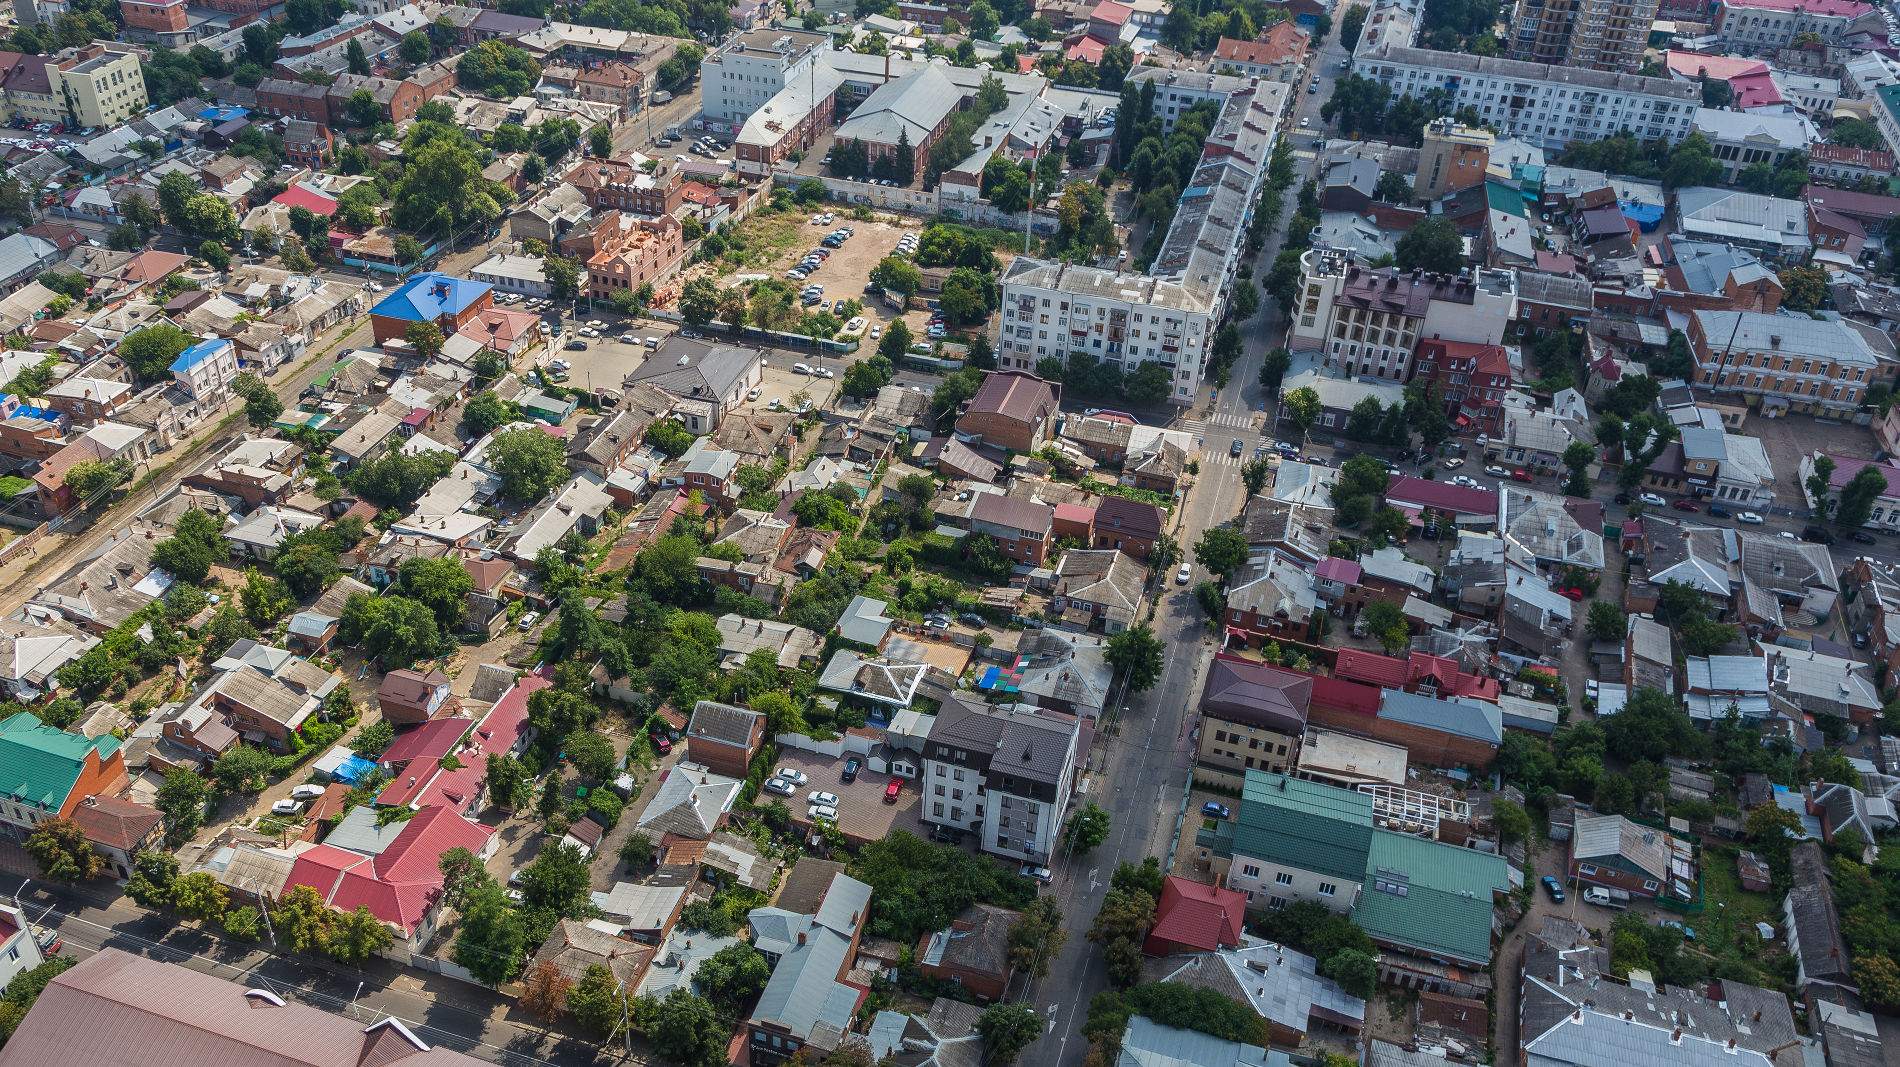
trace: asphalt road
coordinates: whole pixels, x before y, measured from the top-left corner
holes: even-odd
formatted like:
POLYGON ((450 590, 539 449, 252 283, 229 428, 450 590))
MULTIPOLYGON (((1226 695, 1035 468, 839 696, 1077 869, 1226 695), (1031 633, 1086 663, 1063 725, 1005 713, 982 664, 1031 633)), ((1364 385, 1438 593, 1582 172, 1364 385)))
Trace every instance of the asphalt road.
MULTIPOLYGON (((1024 1067, 1053 1067, 1080 1062, 1086 1047, 1081 1031, 1090 998, 1109 986, 1100 950, 1085 939, 1117 865, 1155 855, 1166 864, 1175 849, 1193 846, 1179 835, 1193 832, 1187 790, 1198 694, 1213 648, 1206 617, 1188 590, 1207 574, 1198 567, 1189 586, 1173 584, 1172 575, 1157 575, 1155 632, 1166 644, 1166 667, 1156 687, 1127 701, 1114 727, 1106 725, 1094 754, 1090 799, 1112 814, 1109 840, 1088 855, 1057 859, 1054 892, 1062 904, 1070 941, 1046 978, 1030 983, 1023 996, 1046 1020, 1045 1035, 1019 1057, 1024 1067)), ((1173 424, 1202 438, 1201 470, 1170 533, 1189 557, 1203 530, 1235 521, 1244 503, 1240 459, 1229 456, 1228 439, 1258 434, 1266 395, 1257 382, 1261 361, 1285 332, 1271 301, 1264 301, 1259 316, 1242 326, 1244 352, 1231 371, 1230 386, 1216 395, 1205 385, 1194 409, 1178 414, 1173 424)), ((1319 105, 1330 92, 1331 75, 1346 52, 1333 37, 1322 52, 1319 94, 1295 87, 1295 105, 1283 128, 1297 131, 1302 116, 1316 129, 1319 105)), ((1254 264, 1257 279, 1277 254, 1295 199, 1288 195, 1285 214, 1254 264)), ((1302 180, 1314 169, 1310 138, 1295 132, 1296 158, 1302 180)))

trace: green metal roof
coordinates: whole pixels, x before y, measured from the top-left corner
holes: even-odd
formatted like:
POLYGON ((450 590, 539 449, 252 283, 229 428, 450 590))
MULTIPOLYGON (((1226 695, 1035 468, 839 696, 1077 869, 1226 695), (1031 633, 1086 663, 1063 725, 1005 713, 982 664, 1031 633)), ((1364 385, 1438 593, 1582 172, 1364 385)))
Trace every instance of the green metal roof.
POLYGON ((1373 939, 1452 960, 1482 965, 1490 959, 1493 895, 1509 889, 1508 865, 1501 856, 1383 830, 1372 832, 1364 887, 1352 917, 1373 939))
POLYGON ((1486 182, 1487 203, 1490 208, 1508 213, 1520 217, 1529 217, 1524 196, 1519 190, 1494 182, 1486 182))
POLYGON ((1233 853, 1288 867, 1358 881, 1365 876, 1372 825, 1372 807, 1369 795, 1280 775, 1248 771, 1232 842, 1233 853))
POLYGON ((56 809, 62 806, 79 780, 88 753, 97 748, 102 760, 118 749, 120 741, 108 735, 93 739, 56 730, 43 724, 30 712, 20 712, 0 722, 0 794, 13 796, 45 808, 56 809))

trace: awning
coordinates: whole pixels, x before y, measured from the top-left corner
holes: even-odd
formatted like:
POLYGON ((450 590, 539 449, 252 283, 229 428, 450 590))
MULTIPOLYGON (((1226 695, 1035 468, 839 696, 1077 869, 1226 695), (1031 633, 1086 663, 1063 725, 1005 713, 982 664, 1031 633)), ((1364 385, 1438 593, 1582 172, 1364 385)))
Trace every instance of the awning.
POLYGON ((1461 429, 1469 425, 1472 420, 1466 415, 1461 413, 1454 418, 1454 425, 1461 429))
POLYGON ((1404 505, 1389 505, 1394 507, 1406 515, 1411 525, 1423 525, 1422 518, 1422 509, 1415 507, 1404 505))

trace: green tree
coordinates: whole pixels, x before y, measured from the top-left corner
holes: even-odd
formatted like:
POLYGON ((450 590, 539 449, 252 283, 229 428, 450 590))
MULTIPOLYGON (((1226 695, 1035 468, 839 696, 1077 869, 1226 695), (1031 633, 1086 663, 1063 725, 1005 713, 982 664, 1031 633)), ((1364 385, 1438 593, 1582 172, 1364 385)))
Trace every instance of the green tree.
POLYGON ((427 63, 433 54, 432 46, 427 34, 419 30, 413 30, 404 35, 399 45, 398 52, 403 61, 413 67, 427 63))
POLYGON ((1528 839, 1532 826, 1530 817, 1522 806, 1513 801, 1500 799, 1493 803, 1493 823, 1502 840, 1507 843, 1528 839))
POLYGON ((1007 1067, 1015 1062, 1020 1053, 1042 1033, 1042 1021, 1028 1004, 999 1002, 986 1009, 978 1020, 977 1029, 984 1041, 985 1063, 1001 1067, 1007 1067))
POLYGON ((529 788, 529 775, 525 768, 513 757, 505 753, 489 753, 486 757, 485 780, 490 802, 496 806, 508 810, 516 810, 526 801, 529 788))
POLYGON ((1248 546, 1245 536, 1238 531, 1227 527, 1209 527, 1193 548, 1196 564, 1220 576, 1224 583, 1245 564, 1248 554, 1248 546))
POLYGON ((435 559, 413 558, 404 561, 399 570, 400 594, 424 605, 434 614, 438 627, 447 632, 461 622, 466 608, 466 598, 473 590, 473 580, 459 556, 447 556, 435 559))
POLYGON ((694 983, 715 1008, 731 1016, 750 998, 763 990, 771 975, 771 966, 762 955, 749 944, 741 942, 720 950, 704 961, 694 976, 694 983))
POLYGON ((1086 803, 1070 817, 1065 832, 1068 846, 1075 854, 1083 854, 1091 851, 1106 841, 1110 832, 1110 815, 1091 801, 1086 803))
POLYGON ((423 358, 430 359, 438 355, 446 342, 446 338, 440 326, 432 321, 410 322, 405 330, 405 340, 418 351, 423 358))
POLYGON ((374 597, 356 592, 346 600, 339 625, 339 638, 347 645, 361 643, 371 658, 380 659, 385 669, 405 669, 419 659, 437 654, 442 648, 443 640, 434 613, 424 604, 400 595, 374 597))
POLYGON ((118 353, 143 381, 151 382, 170 379, 169 367, 183 351, 191 345, 194 339, 176 326, 164 321, 131 333, 121 341, 118 353))
POLYGON ((710 1002, 684 988, 675 988, 664 1000, 644 1004, 640 1013, 644 1018, 647 1037, 655 1052, 667 1060, 685 1067, 721 1067, 726 1063, 725 1048, 729 1028, 720 1018, 710 1002))
POLYGON ((1465 268, 1463 240, 1452 223, 1441 216, 1431 216, 1411 228, 1399 241, 1395 249, 1396 264, 1401 273, 1417 269, 1454 276, 1465 268))
POLYGON ((1059 903, 1051 896, 1038 896, 1022 908, 1018 917, 1010 926, 1006 934, 1011 969, 1035 978, 1047 977, 1055 960, 1067 943, 1070 934, 1064 927, 1059 903))
POLYGON ((1627 634, 1627 617, 1624 611, 1613 602, 1598 600, 1591 602, 1587 615, 1586 630, 1594 641, 1621 641, 1627 634))
POLYGON ((1658 762, 1669 757, 1690 758, 1701 752, 1704 746, 1703 739, 1679 704, 1670 694, 1650 688, 1638 688, 1629 696, 1623 710, 1606 721, 1604 732, 1610 750, 1621 757, 1632 760, 1646 759, 1658 762))
POLYGON ((607 1039, 617 1035, 632 1010, 631 999, 607 966, 600 964, 591 964, 580 979, 567 993, 567 1008, 581 1025, 607 1039))
POLYGON ((165 570, 178 580, 194 585, 204 583, 212 564, 226 557, 227 549, 217 521, 199 508, 186 511, 179 519, 171 537, 154 545, 152 556, 154 565, 165 570))
POLYGON ((1366 629, 1389 652, 1395 653, 1409 644, 1410 637, 1408 624, 1401 610, 1387 601, 1372 601, 1363 611, 1360 618, 1366 629))
POLYGON ((894 322, 889 326, 877 347, 877 354, 892 363, 905 357, 914 337, 905 323, 900 320, 894 322))
POLYGON ((470 434, 476 437, 484 436, 517 417, 513 406, 502 400, 492 391, 484 391, 467 402, 463 409, 464 423, 470 434))
POLYGON ((1778 275, 1784 291, 1781 305, 1795 311, 1806 312, 1825 306, 1829 299, 1829 278, 1827 272, 1818 267, 1802 264, 1783 268, 1778 275))
POLYGON ((38 824, 26 840, 25 849, 36 860, 43 875, 52 881, 73 882, 88 879, 98 874, 105 867, 105 858, 94 851, 83 830, 70 818, 54 817, 38 824))
POLYGON ((170 889, 170 901, 174 909, 186 918, 208 923, 221 920, 228 908, 228 898, 224 887, 211 872, 198 871, 175 878, 170 889))
POLYGON ((274 760, 265 750, 257 746, 240 743, 229 749, 215 760, 212 766, 212 780, 226 793, 254 793, 262 791, 274 766, 274 760))
POLYGON ((1118 987, 1128 987, 1138 982, 1143 960, 1141 944, 1154 915, 1155 899, 1144 892, 1111 888, 1105 896, 1100 910, 1087 935, 1088 939, 1102 948, 1110 981, 1118 987))
POLYGON ((513 977, 520 968, 527 946, 527 929, 522 917, 511 905, 505 890, 491 879, 467 891, 460 907, 461 930, 450 952, 450 958, 466 969, 479 981, 497 987, 513 977))
POLYGON ((1130 691, 1146 691, 1158 682, 1164 667, 1165 642, 1158 638, 1146 623, 1141 623, 1110 636, 1105 647, 1105 660, 1124 678, 1126 687, 1130 691))
POLYGON ((281 944, 293 951, 312 952, 322 947, 323 940, 333 916, 322 896, 310 886, 293 886, 286 891, 272 910, 273 921, 281 944))
POLYGON ((1849 482, 1842 488, 1833 521, 1844 528, 1857 529, 1867 524, 1871 517, 1873 507, 1888 486, 1879 466, 1869 465, 1861 468, 1849 482))
POLYGON ((1317 391, 1309 386, 1301 386, 1282 395, 1281 408, 1283 416, 1297 426, 1303 434, 1318 418, 1322 410, 1322 405, 1317 391))
POLYGON ((513 499, 531 502, 567 480, 566 453, 561 441, 537 427, 523 427, 500 432, 493 437, 488 454, 489 461, 501 478, 503 491, 513 499))
POLYGON ((1347 949, 1336 953, 1325 961, 1320 969, 1323 975, 1332 979, 1348 994, 1369 1001, 1377 992, 1378 974, 1377 966, 1371 954, 1355 949, 1347 949))
POLYGON ((374 915, 366 905, 360 905, 353 911, 340 914, 330 923, 321 940, 321 946, 330 958, 341 964, 359 966, 372 955, 394 944, 394 935, 383 922, 374 915))
POLYGON ((175 856, 168 852, 158 851, 141 851, 132 856, 132 873, 125 886, 127 895, 144 907, 159 908, 170 906, 171 886, 179 876, 180 866, 175 856))
POLYGON ((1832 509, 1833 503, 1831 496, 1831 478, 1836 466, 1832 458, 1824 454, 1815 457, 1811 467, 1811 473, 1804 483, 1815 518, 1825 519, 1832 509))
POLYGON ((1566 483, 1566 493, 1571 496, 1587 499, 1593 494, 1588 475, 1588 467, 1596 458, 1596 450, 1586 442, 1576 441, 1568 446, 1562 456, 1563 461, 1570 473, 1566 483))
POLYGON ((201 777, 187 767, 175 766, 168 770, 155 795, 154 806, 164 814, 167 840, 175 846, 189 839, 204 822, 205 808, 210 799, 211 786, 201 777))

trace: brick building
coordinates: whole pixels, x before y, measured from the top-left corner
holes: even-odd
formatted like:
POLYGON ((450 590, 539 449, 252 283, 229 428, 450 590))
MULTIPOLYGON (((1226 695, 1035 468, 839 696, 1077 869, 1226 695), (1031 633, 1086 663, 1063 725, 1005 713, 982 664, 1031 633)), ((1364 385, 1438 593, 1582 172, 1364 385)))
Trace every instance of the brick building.
POLYGON ((751 762, 763 745, 766 726, 765 716, 749 709, 702 699, 696 705, 686 730, 687 758, 720 774, 741 779, 748 777, 751 762))

